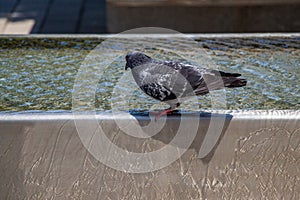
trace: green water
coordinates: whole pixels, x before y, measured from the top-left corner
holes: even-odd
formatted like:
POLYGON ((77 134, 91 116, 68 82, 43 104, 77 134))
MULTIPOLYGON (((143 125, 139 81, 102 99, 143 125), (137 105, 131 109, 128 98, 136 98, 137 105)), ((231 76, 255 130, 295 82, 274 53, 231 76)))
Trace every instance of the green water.
MULTIPOLYGON (((84 60, 97 45, 101 44, 102 39, 91 38, 83 39, 66 38, 60 39, 20 38, 0 38, 0 111, 47 110, 72 110, 72 98, 74 82, 78 71, 84 60)), ((298 110, 300 106, 300 89, 299 85, 300 75, 300 38, 276 38, 272 39, 260 38, 250 39, 202 39, 197 42, 215 62, 219 69, 241 73, 248 81, 247 87, 231 89, 226 90, 226 109, 244 109, 248 110, 259 109, 293 109, 298 110)), ((95 106, 98 111, 111 110, 111 101, 118 101, 111 93, 124 71, 125 62, 124 57, 127 51, 121 51, 121 56, 109 65, 98 84, 95 97, 95 106)), ((158 102, 146 96, 140 91, 136 89, 130 94, 130 102, 125 109, 137 109, 146 110, 158 102)), ((174 54, 153 49, 145 49, 146 53, 150 53, 159 59, 169 59, 183 61, 174 54)), ((196 104, 198 109, 211 109, 211 101, 209 96, 200 98, 191 104, 196 104)), ((124 85, 123 91, 128 87, 135 87, 135 83, 129 79, 130 84, 124 85)), ((189 103, 182 105, 181 109, 189 109, 189 103)), ((116 45, 113 49, 119 49, 116 45)))

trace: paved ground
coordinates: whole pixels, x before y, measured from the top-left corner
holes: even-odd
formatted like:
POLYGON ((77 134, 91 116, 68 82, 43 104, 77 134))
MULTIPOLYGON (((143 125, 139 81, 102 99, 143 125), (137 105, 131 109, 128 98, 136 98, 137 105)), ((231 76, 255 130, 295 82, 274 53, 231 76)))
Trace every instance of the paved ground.
POLYGON ((105 0, 0 0, 0 34, 18 34, 41 33, 106 33, 106 25, 105 0))

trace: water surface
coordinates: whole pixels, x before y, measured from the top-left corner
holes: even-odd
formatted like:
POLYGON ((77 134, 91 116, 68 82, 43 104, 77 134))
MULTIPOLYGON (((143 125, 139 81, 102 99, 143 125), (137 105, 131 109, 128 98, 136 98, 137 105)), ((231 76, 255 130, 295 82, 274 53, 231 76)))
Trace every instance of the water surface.
MULTIPOLYGON (((94 49, 104 41, 102 39, 92 38, 81 39, 67 38, 58 39, 24 38, 2 38, 0 49, 0 111, 38 110, 71 110, 73 89, 76 76, 79 69, 94 49)), ((300 38, 229 38, 207 39, 203 38, 196 42, 206 53, 212 61, 207 67, 232 72, 241 73, 248 81, 247 87, 230 89, 226 90, 226 109, 244 109, 248 110, 259 109, 291 109, 298 110, 300 106, 300 89, 299 85, 300 75, 300 38)), ((111 48, 118 52, 119 57, 109 64, 98 82, 95 97, 95 107, 97 111, 112 110, 111 102, 117 102, 119 98, 112 94, 114 87, 120 87, 120 80, 123 76, 125 63, 124 57, 128 50, 120 47, 117 41, 111 48)), ((130 92, 127 105, 119 108, 123 110, 143 110, 168 107, 161 104, 145 95, 137 88, 129 72, 121 90, 130 92)), ((199 54, 188 51, 190 45, 178 42, 180 45, 171 51, 164 51, 159 46, 155 48, 137 47, 157 59, 173 60, 195 64, 201 59, 199 54)), ((186 110, 204 110, 212 108, 210 95, 203 97, 198 97, 198 101, 192 101, 182 104, 181 109, 186 110)), ((174 38, 165 38, 160 40, 148 39, 149 44, 153 44, 153 40, 158 44, 174 42, 174 38)), ((95 61, 94 67, 101 69, 95 61)), ((105 59, 99 56, 100 62, 105 59)))

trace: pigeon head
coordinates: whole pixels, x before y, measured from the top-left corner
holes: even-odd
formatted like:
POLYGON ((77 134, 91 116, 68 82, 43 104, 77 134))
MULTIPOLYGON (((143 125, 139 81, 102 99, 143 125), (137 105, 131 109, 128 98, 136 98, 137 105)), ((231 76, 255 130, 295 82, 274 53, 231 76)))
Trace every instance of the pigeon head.
POLYGON ((142 65, 152 61, 152 58, 142 53, 138 52, 130 52, 126 55, 125 60, 126 58, 126 63, 125 70, 127 70, 129 68, 133 69, 134 67, 142 65))

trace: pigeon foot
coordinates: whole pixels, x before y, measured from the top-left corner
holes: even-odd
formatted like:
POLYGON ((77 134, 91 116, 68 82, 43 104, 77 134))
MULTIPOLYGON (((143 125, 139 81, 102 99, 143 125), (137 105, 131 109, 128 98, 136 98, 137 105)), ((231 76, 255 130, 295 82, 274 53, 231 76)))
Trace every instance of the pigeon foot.
POLYGON ((179 112, 177 110, 173 110, 170 108, 167 109, 163 111, 160 111, 157 115, 156 113, 155 120, 156 121, 158 121, 162 116, 170 114, 174 112, 179 112))

